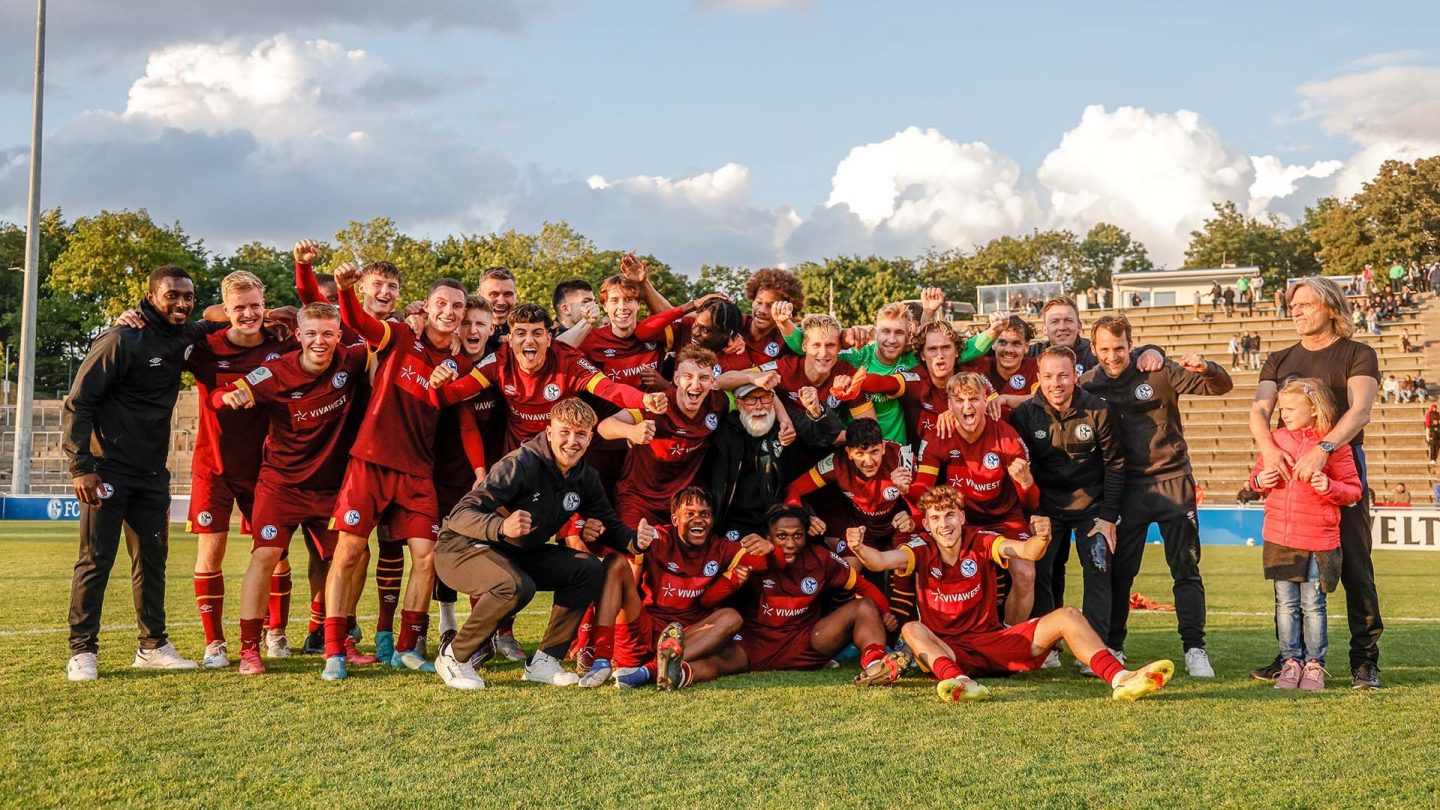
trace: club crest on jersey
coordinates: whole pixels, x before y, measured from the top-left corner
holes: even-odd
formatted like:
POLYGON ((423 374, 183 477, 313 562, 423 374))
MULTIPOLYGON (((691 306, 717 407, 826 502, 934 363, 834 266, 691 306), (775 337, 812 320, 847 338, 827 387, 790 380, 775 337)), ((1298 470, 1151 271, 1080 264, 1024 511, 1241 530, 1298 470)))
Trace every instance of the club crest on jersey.
POLYGON ((812 595, 818 591, 818 583, 816 579, 812 577, 805 577, 801 583, 801 588, 804 593, 808 595, 812 595))
POLYGON ((268 367, 262 366, 256 368, 246 375, 245 380, 249 385, 256 385, 272 377, 272 373, 268 367))
POLYGON ((1081 441, 1089 441, 1093 436, 1093 430, 1089 424, 1080 424, 1076 426, 1074 433, 1076 438, 1081 441))
POLYGON ((718 573, 719 567, 718 561, 710 560, 704 566, 703 571, 706 576, 713 576, 718 573))
POLYGON ((718 414, 712 412, 708 414, 705 419, 705 424, 708 429, 713 431, 718 428, 719 420, 718 414))
POLYGON ((443 366, 458 373, 458 363, 452 358, 447 358, 440 364, 443 366))
POLYGON ((265 525, 261 531, 261 537, 265 540, 274 540, 278 535, 278 530, 276 526, 272 525, 265 525))
POLYGON ((1024 375, 1020 374, 1015 374, 1010 377, 1008 383, 1011 388, 1017 390, 1023 389, 1026 379, 1024 375))
POLYGON ((332 387, 338 389, 344 387, 348 381, 348 372, 342 371, 338 371, 332 378, 332 387))
POLYGON ((209 527, 213 521, 213 515, 208 511, 203 511, 196 516, 196 523, 202 527, 209 527))
POLYGON ((1077 375, 1083 375, 1085 369, 1083 364, 1077 363, 1075 367, 1077 375))
POLYGON ((968 578, 975 576, 978 571, 978 567, 975 560, 967 558, 961 562, 960 568, 962 575, 968 578))
POLYGON ((764 348, 764 353, 771 358, 776 357, 780 352, 780 348, 777 342, 771 341, 764 348))
POLYGON ((941 579, 943 575, 942 570, 938 567, 932 567, 930 570, 930 574, 933 578, 937 579, 941 579))
POLYGON ((361 517, 360 514, 357 510, 352 509, 346 512, 344 516, 344 521, 347 525, 354 526, 359 525, 361 517))
POLYGON ((99 496, 102 500, 111 498, 114 493, 114 487, 108 483, 102 483, 99 489, 99 496))
POLYGON ((1039 439, 1045 439, 1047 434, 1045 430, 1041 429, 1042 430, 1036 430, 1033 434, 1034 438, 1039 439))
POLYGON ((551 383, 546 385, 543 391, 544 398, 548 401, 555 401, 560 397, 561 389, 556 383, 551 383))
POLYGON ((574 511, 579 507, 581 500, 579 495, 574 492, 568 492, 563 496, 562 503, 563 508, 568 511, 574 511))
POLYGON ((834 409, 838 407, 841 401, 831 393, 825 400, 827 407, 834 409))
POLYGON ((738 541, 740 537, 740 533, 736 530, 731 530, 726 533, 726 538, 731 541, 738 541))
POLYGON ((894 486, 887 486, 882 492, 882 497, 886 500, 894 501, 899 497, 900 493, 898 488, 894 486))
POLYGON ((267 354, 265 358, 265 362, 267 362, 279 359, 281 355, 278 353, 272 352, 267 354))
POLYGON ((712 375, 718 378, 723 372, 721 367, 717 362, 712 368, 712 375))
POLYGON ((1136 398, 1143 401, 1151 399, 1154 393, 1153 388, 1148 384, 1142 383, 1135 388, 1134 393, 1136 398))
POLYGON ((992 452, 985 454, 983 461, 984 468, 992 470, 998 468, 1000 464, 1000 457, 995 453, 992 452))

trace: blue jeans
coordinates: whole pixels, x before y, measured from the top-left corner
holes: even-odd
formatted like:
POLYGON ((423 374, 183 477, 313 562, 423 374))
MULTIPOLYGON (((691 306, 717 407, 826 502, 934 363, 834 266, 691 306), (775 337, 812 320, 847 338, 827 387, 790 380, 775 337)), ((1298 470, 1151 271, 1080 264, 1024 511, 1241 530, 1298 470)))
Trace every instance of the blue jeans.
POLYGON ((1274 582, 1276 605, 1275 618, 1281 658, 1304 662, 1314 660, 1324 665, 1328 648, 1326 595, 1320 584, 1317 558, 1311 554, 1305 582, 1300 583, 1280 580, 1274 582))

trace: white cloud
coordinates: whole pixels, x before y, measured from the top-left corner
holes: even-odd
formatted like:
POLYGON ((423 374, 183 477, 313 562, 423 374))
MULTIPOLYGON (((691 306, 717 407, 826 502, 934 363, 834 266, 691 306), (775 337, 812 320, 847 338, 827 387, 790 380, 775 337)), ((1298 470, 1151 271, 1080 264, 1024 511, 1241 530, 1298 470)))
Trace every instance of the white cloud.
POLYGON ((1361 146, 1361 150, 1349 159, 1336 177, 1334 193, 1344 196, 1355 194, 1386 159, 1410 160, 1440 154, 1440 68, 1419 66, 1386 66, 1375 70, 1302 85, 1299 90, 1303 98, 1301 108, 1306 118, 1317 119, 1325 131, 1345 136, 1361 146))
MULTIPOLYGON (((1320 181, 1331 177, 1344 166, 1344 162, 1337 160, 1324 160, 1315 162, 1309 166, 1286 164, 1277 157, 1270 155, 1250 157, 1255 178, 1248 190, 1250 197, 1248 212, 1253 217, 1272 210, 1273 201, 1295 196, 1311 203, 1318 194, 1303 193, 1302 189, 1317 191, 1324 186, 1311 181, 1320 181)), ((1288 211, 1275 211, 1291 217, 1296 218, 1288 211)))

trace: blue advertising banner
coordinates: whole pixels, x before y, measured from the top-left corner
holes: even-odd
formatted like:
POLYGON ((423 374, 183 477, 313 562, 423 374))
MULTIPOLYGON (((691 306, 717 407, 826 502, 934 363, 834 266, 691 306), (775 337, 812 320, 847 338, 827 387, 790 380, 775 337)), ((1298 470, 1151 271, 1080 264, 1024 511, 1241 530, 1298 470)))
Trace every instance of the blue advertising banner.
MULTIPOLYGON (((0 520, 27 520, 78 521, 80 516, 80 502, 72 496, 0 496, 0 520)), ((171 498, 170 520, 184 522, 189 508, 189 496, 171 498)))

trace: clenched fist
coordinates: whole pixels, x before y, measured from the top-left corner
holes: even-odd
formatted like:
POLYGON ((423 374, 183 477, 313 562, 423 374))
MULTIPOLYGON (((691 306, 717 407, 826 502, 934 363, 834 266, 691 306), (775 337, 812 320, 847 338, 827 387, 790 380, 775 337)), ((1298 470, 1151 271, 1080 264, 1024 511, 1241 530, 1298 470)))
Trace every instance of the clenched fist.
POLYGON ((803 408, 813 417, 818 417, 822 409, 819 398, 817 389, 812 386, 806 386, 801 388, 798 394, 799 400, 803 408))
POLYGON ((654 414, 662 414, 666 412, 668 408, 668 399, 665 393, 661 392, 652 392, 644 395, 642 402, 645 410, 654 414))
POLYGON ((784 300, 779 300, 774 302, 770 306, 770 315, 777 325, 783 325, 793 323, 794 306, 791 302, 784 300))
POLYGON ((248 409, 254 407, 254 402, 247 389, 236 389, 222 395, 222 400, 225 405, 233 409, 248 409))
POLYGON ((1007 469, 1009 476, 1020 486, 1027 489, 1034 485, 1034 481, 1029 461, 1023 458, 1017 457, 1010 464, 1007 469))
POLYGON ((747 554, 763 557, 769 555, 775 546, 768 539, 757 534, 752 533, 746 535, 739 540, 740 544, 747 554))
POLYGON ((298 241, 294 246, 293 253, 295 261, 300 264, 311 265, 318 258, 319 252, 319 246, 318 242, 308 239, 303 239, 298 241))
POLYGON ((861 548, 865 545, 865 528, 862 526, 853 526, 846 529, 845 540, 849 549, 854 550, 861 548))
POLYGON ((915 530, 916 526, 909 512, 901 511, 896 513, 892 520, 892 526, 898 531, 902 533, 909 533, 915 530))
POLYGON ((653 439, 656 433, 657 422, 647 419, 640 421, 633 426, 627 439, 633 445, 646 445, 653 439))
POLYGON ((1050 518, 1040 515, 1032 515, 1029 520, 1032 537, 1050 537, 1052 530, 1050 518))
POLYGON ((334 270, 333 277, 338 287, 343 290, 351 289, 358 282, 360 274, 359 270, 353 262, 345 262, 334 270))
POLYGON ((504 536, 514 539, 519 539, 530 533, 532 529, 532 521, 531 514, 524 510, 518 510, 505 517, 501 527, 501 532, 504 536))
POLYGON ((895 484, 902 494, 907 494, 910 487, 914 479, 914 471, 908 467, 901 466, 896 468, 891 475, 891 480, 895 484))

